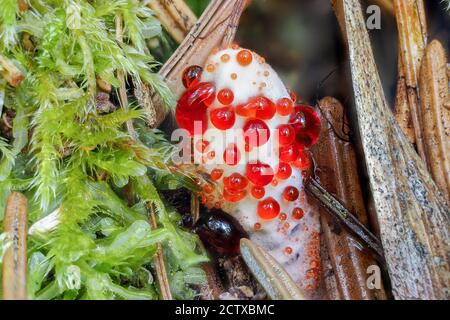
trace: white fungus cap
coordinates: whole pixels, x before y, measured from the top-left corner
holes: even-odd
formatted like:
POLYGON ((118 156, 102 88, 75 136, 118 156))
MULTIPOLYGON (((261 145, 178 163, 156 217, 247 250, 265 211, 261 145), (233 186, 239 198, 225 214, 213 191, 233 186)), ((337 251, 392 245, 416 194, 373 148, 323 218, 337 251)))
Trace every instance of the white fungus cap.
MULTIPOLYGON (((317 279, 313 279, 307 272, 318 263, 319 234, 320 228, 317 213, 317 208, 307 203, 304 196, 289 202, 283 198, 283 190, 288 186, 293 186, 302 192, 303 188, 301 171, 292 165, 292 174, 287 180, 279 180, 276 184, 269 184, 265 186, 265 198, 270 197, 274 198, 280 205, 280 212, 286 214, 286 221, 278 218, 268 221, 260 218, 257 213, 258 202, 262 200, 255 199, 249 192, 251 186, 247 187, 248 193, 246 197, 238 202, 229 202, 225 201, 222 205, 222 209, 235 217, 249 234, 252 240, 267 250, 278 261, 283 265, 293 278, 305 289, 309 289, 314 286, 317 279), (299 220, 293 218, 291 213, 296 208, 301 208, 304 212, 304 217, 299 220), (254 228, 256 223, 262 224, 260 231, 254 228), (286 254, 286 248, 292 248, 291 254, 286 254)), ((238 61, 238 53, 245 49, 239 48, 230 48, 214 53, 208 58, 200 82, 212 82, 216 88, 216 93, 223 89, 230 89, 234 95, 232 106, 244 104, 254 97, 263 96, 276 103, 281 98, 290 98, 290 94, 274 70, 260 56, 248 50, 252 57, 251 62, 244 65, 238 61)), ((278 145, 275 132, 279 125, 288 123, 289 116, 282 116, 277 113, 270 120, 264 120, 270 131, 270 139, 262 146, 253 148, 252 152, 245 152, 242 133, 242 129, 248 118, 236 115, 236 120, 233 127, 227 130, 220 130, 215 128, 208 113, 208 128, 203 139, 209 142, 208 150, 215 153, 215 159, 205 160, 203 170, 210 174, 213 169, 223 170, 223 175, 218 181, 218 191, 213 198, 208 200, 207 205, 212 206, 220 200, 220 194, 223 190, 223 178, 235 173, 246 176, 246 164, 250 161, 260 161, 270 165, 275 172, 279 162, 278 153, 278 145), (224 151, 230 142, 235 142, 239 149, 241 157, 239 164, 232 166, 223 162, 222 157, 224 151)), ((224 107, 216 98, 208 110, 224 107)))

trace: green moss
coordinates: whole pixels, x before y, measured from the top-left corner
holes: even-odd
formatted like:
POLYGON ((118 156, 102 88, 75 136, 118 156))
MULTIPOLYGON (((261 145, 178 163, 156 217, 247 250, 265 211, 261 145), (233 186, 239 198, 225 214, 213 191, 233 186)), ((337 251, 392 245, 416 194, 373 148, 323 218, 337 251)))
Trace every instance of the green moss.
POLYGON ((165 249, 172 291, 177 298, 193 298, 195 294, 191 286, 202 280, 202 271, 196 267, 207 258, 199 249, 197 238, 179 227, 177 213, 170 211, 160 197, 154 185, 158 177, 165 176, 176 183, 172 187, 186 186, 196 188, 191 177, 173 173, 168 168, 172 147, 157 130, 150 130, 142 126, 143 112, 137 108, 134 97, 129 95, 130 107, 102 111, 97 96, 97 77, 107 82, 113 87, 111 101, 118 101, 116 92, 120 83, 117 77, 117 71, 123 71, 131 83, 144 83, 159 95, 167 108, 174 107, 174 98, 168 87, 156 72, 160 64, 151 54, 147 44, 149 39, 162 37, 160 24, 143 2, 134 0, 104 1, 30 1, 30 7, 25 13, 18 12, 17 1, 0 0, 0 54, 12 60, 25 75, 25 79, 18 88, 13 88, 0 79, 0 110, 9 109, 15 112, 11 139, 0 138, 0 220, 3 214, 6 198, 11 190, 21 190, 29 200, 29 225, 33 225, 37 231, 29 237, 28 246, 29 273, 28 280, 29 297, 37 299, 155 299, 159 297, 153 278, 152 258, 155 253, 157 242, 161 242, 165 249), (147 203, 156 206, 158 215, 158 228, 152 230, 148 222, 147 203), (133 121, 138 128, 139 138, 136 142, 124 128, 127 121, 133 121), (116 17, 123 19, 123 42, 116 41, 116 17), (135 206, 128 207, 124 187, 132 185, 135 206), (25 48, 23 40, 25 33, 31 36, 33 48, 25 48))

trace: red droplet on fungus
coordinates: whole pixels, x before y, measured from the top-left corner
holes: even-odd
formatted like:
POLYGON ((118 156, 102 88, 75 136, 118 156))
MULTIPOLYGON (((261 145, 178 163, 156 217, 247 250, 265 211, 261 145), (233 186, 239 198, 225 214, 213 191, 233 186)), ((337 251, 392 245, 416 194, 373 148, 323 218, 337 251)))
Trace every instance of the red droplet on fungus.
POLYGON ((247 195, 247 191, 245 190, 240 190, 224 189, 223 193, 223 197, 226 201, 233 202, 237 202, 243 199, 247 195))
POLYGON ((184 93, 178 101, 175 114, 177 122, 180 128, 187 130, 191 135, 198 134, 203 134, 207 128, 207 115, 206 113, 207 109, 211 104, 215 98, 215 86, 211 83, 205 82, 203 83, 199 83, 192 86, 187 90, 184 93), (196 125, 199 129, 199 132, 195 132, 196 125))
POLYGON ((296 134, 294 129, 291 125, 287 124, 283 124, 278 127, 278 140, 279 144, 283 146, 292 144, 295 140, 295 136, 296 134))
POLYGON ((210 118, 212 123, 217 129, 224 130, 230 129, 234 124, 235 122, 235 113, 233 109, 233 107, 221 107, 223 108, 218 108, 211 110, 210 114, 210 118))
POLYGON ((279 152, 279 157, 281 161, 289 163, 294 161, 298 158, 299 154, 299 153, 298 149, 293 146, 295 145, 287 145, 289 146, 284 146, 280 147, 279 152))
POLYGON ((257 186, 253 186, 251 190, 251 193, 253 197, 257 199, 261 199, 265 195, 265 191, 264 187, 257 186))
POLYGON ((287 179, 291 176, 292 172, 292 168, 291 167, 288 163, 282 162, 281 161, 278 165, 276 176, 280 179, 283 180, 287 179))
POLYGON ((223 170, 221 169, 217 169, 217 168, 212 170, 210 175, 211 177, 211 179, 216 180, 216 181, 220 179, 221 178, 223 174, 223 170))
POLYGON ((229 105, 233 102, 234 98, 234 94, 232 90, 227 88, 220 90, 217 95, 217 98, 220 103, 224 105, 229 105))
POLYGON ((287 116, 291 114, 293 110, 293 103, 291 99, 287 98, 282 98, 278 100, 276 104, 277 113, 282 116, 287 116))
POLYGON ((278 202, 273 198, 272 197, 268 197, 258 203, 258 216, 266 220, 270 220, 275 218, 279 215, 280 211, 280 206, 278 202))
POLYGON ((244 49, 240 51, 239 51, 236 57, 236 58, 238 62, 241 66, 245 66, 249 65, 252 61, 253 57, 251 52, 248 50, 244 49))
POLYGON ((309 169, 311 164, 311 162, 309 154, 307 152, 303 151, 304 152, 299 152, 299 156, 298 156, 297 160, 294 161, 293 165, 300 170, 304 171, 309 169))
POLYGON ((242 190, 246 188, 248 184, 248 182, 247 178, 238 173, 234 173, 229 176, 224 178, 223 180, 225 188, 235 190, 242 190))
POLYGON ((299 105, 294 108, 294 111, 289 120, 289 123, 292 125, 296 132, 296 141, 302 145, 306 147, 310 147, 316 143, 319 137, 321 129, 321 124, 320 119, 318 115, 312 107, 303 105, 299 105))
POLYGON ((244 132, 244 137, 245 145, 249 147, 247 151, 251 151, 254 147, 258 147, 264 144, 269 140, 270 136, 270 130, 266 123, 262 120, 254 118, 252 118, 245 123, 243 128, 244 132))
POLYGON ((274 174, 273 170, 270 165, 258 161, 255 163, 251 163, 247 164, 246 171, 246 175, 249 180, 254 184, 262 187, 267 185, 273 180, 274 174))
POLYGON ((298 199, 299 195, 299 190, 296 188, 292 186, 289 186, 285 188, 283 192, 283 196, 286 201, 294 201, 298 199))
POLYGON ((304 212, 301 208, 297 207, 293 209, 292 215, 294 219, 299 220, 304 216, 304 212))
POLYGON ((210 194, 215 191, 213 190, 215 189, 213 185, 208 183, 203 186, 203 191, 208 194, 210 194))
POLYGON ((276 112, 276 107, 274 103, 269 99, 263 96, 257 96, 259 97, 254 97, 250 99, 247 103, 236 106, 236 113, 241 116, 246 117, 256 118, 266 120, 272 119, 276 112))
POLYGON ((199 82, 203 71, 202 67, 201 67, 197 65, 193 65, 188 67, 184 70, 182 78, 182 82, 185 88, 188 88, 198 83, 199 82))

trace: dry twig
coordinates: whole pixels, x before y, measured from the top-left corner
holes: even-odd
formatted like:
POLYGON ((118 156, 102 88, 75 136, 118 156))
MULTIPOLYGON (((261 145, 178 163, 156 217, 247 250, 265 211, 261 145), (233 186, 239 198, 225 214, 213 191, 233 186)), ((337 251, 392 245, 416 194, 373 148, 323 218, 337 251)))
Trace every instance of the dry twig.
POLYGON ((247 5, 247 1, 245 0, 237 0, 235 5, 231 13, 227 28, 225 32, 225 34, 222 41, 221 48, 223 49, 230 45, 234 40, 238 26, 240 18, 242 13, 245 9, 247 5))
POLYGON ((12 192, 8 197, 6 206, 4 224, 4 231, 7 235, 7 243, 3 258, 3 296, 5 300, 23 300, 27 299, 26 273, 27 271, 27 200, 25 196, 17 192, 12 192))
MULTIPOLYGON (((117 77, 120 83, 119 92, 120 102, 123 109, 127 111, 129 107, 128 104, 127 90, 126 87, 124 71, 119 69, 117 71, 117 77)), ((122 17, 119 15, 117 15, 115 20, 116 28, 116 39, 119 43, 123 43, 123 32, 122 17)), ((132 120, 128 120, 126 123, 127 129, 130 135, 134 140, 137 138, 137 134, 133 126, 132 120)))
POLYGON ((193 224, 195 225, 197 222, 199 218, 200 214, 200 202, 198 196, 194 193, 192 193, 191 198, 191 202, 190 206, 191 210, 191 215, 193 219, 193 224))
POLYGON ((195 24, 197 22, 197 18, 190 8, 186 4, 183 0, 160 0, 160 1, 176 22, 183 30, 186 36, 189 31, 195 24))
POLYGON ((187 34, 196 23, 197 19, 195 15, 183 0, 150 0, 148 5, 154 12, 166 30, 177 43, 181 43, 187 34))
MULTIPOLYGON (((154 261, 157 278, 161 296, 163 300, 172 300, 172 294, 171 294, 169 282, 167 274, 167 270, 165 265, 163 249, 161 244, 157 242, 157 249, 154 261)), ((156 215, 152 204, 147 204, 150 212, 150 222, 152 229, 156 229, 157 227, 156 215)))
POLYGON ((185 31, 175 20, 167 9, 162 3, 161 1, 157 0, 149 0, 148 5, 155 13, 159 20, 163 26, 174 40, 178 43, 182 42, 186 35, 185 31))

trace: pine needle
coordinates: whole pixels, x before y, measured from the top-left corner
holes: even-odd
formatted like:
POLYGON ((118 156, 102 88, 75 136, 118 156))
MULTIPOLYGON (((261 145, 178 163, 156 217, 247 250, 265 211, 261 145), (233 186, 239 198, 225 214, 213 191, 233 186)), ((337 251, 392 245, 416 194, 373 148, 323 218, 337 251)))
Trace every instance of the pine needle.
POLYGON ((450 11, 450 0, 442 0, 442 4, 443 2, 446 7, 446 10, 449 11, 450 11))

